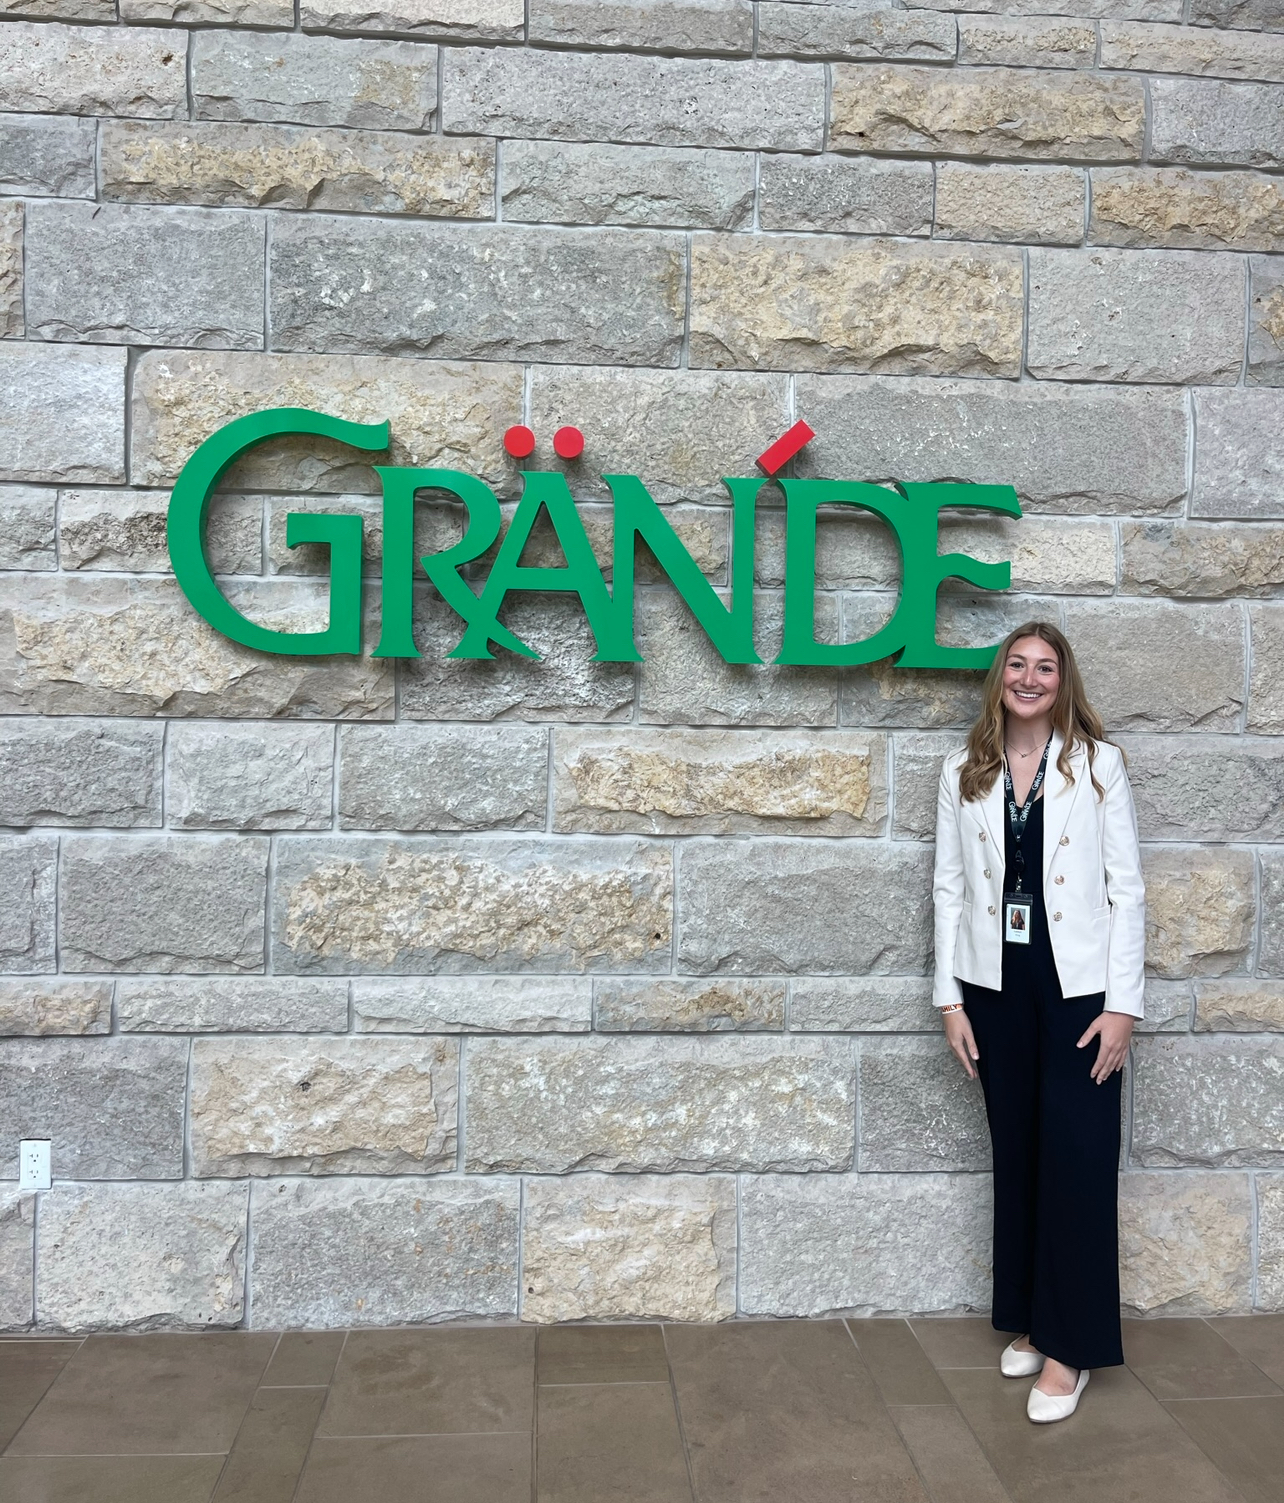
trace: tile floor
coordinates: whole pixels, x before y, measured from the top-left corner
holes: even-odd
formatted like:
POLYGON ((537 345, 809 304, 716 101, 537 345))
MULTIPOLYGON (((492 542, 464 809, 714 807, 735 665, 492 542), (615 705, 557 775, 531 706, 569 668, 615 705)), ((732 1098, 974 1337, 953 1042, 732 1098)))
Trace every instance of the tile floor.
POLYGON ((1096 1373, 1073 1420, 1043 1429, 1023 1417, 1027 1381, 1004 1381, 994 1365, 1004 1340, 982 1319, 739 1322, 717 1326, 459 1326, 355 1332, 163 1334, 0 1338, 0 1498, 6 1503, 548 1503, 1142 1503, 1284 1503, 1284 1316, 1126 1322, 1127 1367, 1096 1373))

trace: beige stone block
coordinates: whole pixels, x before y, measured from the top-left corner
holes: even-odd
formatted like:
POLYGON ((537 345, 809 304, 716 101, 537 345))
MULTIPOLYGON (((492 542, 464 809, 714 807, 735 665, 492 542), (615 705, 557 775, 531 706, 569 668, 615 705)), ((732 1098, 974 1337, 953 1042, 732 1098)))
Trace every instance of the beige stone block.
POLYGON ((193 1172, 198 1176, 230 1178, 282 1174, 418 1174, 454 1169, 456 1160, 458 1043, 451 1040, 409 1040, 334 1037, 301 1039, 197 1039, 191 1048, 190 1127, 193 1172))
POLYGON ((936 167, 935 234, 946 239, 1015 242, 1029 244, 1079 244, 1083 240, 1087 183, 1082 168, 1007 164, 988 166, 943 161, 936 167))
MULTIPOLYGON (((940 530, 940 553, 959 552, 987 563, 1011 562, 1011 589, 1019 592, 1077 596, 1114 594, 1117 575, 1115 530, 1110 522, 1084 522, 1053 518, 1027 517, 1017 520, 997 516, 977 517, 964 520, 943 520, 940 530)), ((945 589, 966 594, 969 587, 958 581, 950 581, 945 589)))
POLYGON ((36 1196, 8 1189, 0 1198, 0 1330, 19 1331, 29 1328, 34 1322, 34 1237, 36 1196))
MULTIPOLYGON (((664 506, 664 516, 700 570, 717 587, 725 584, 730 548, 730 510, 724 507, 678 503, 664 506)), ((589 476, 569 476, 577 504, 577 511, 604 578, 609 584, 613 579, 614 507, 578 501, 578 497, 606 488, 589 476)), ((524 567, 565 567, 565 553, 546 511, 541 513, 531 530, 521 555, 524 567)), ((664 583, 668 578, 647 546, 634 542, 634 578, 637 585, 664 583)), ((487 574, 515 513, 515 503, 503 504, 500 540, 472 567, 477 574, 487 574)), ((645 469, 638 467, 653 498, 667 490, 665 485, 653 486, 645 469)), ((607 473, 620 473, 620 466, 607 467, 607 473)), ((547 596, 541 606, 541 614, 547 616, 547 596)), ((709 469, 708 474, 731 473, 722 469, 709 469)))
MULTIPOLYGON (((126 489, 77 489, 62 490, 59 496, 59 562, 64 570, 83 569, 116 572, 172 572, 166 531, 170 492, 126 489)), ((262 504, 258 497, 220 495, 212 501, 206 521, 206 553, 213 571, 224 574, 259 574, 261 566, 262 504)))
POLYGON ((932 1031, 940 1028, 940 1018, 932 1002, 932 979, 928 977, 799 977, 792 982, 789 1015, 789 1029, 797 1031, 894 1033, 932 1031))
POLYGON ((492 484, 509 482, 516 470, 502 448, 503 431, 522 417, 522 373, 520 367, 499 363, 474 364, 369 356, 246 353, 207 351, 155 351, 144 353, 133 375, 132 477, 137 484, 170 485, 199 443, 237 416, 278 406, 313 408, 350 421, 391 424, 391 443, 386 453, 358 454, 346 446, 318 438, 274 440, 228 471, 224 481, 230 488, 378 492, 372 464, 460 468, 492 484))
POLYGON ((521 40, 525 16, 523 0, 384 0, 372 6, 368 0, 302 0, 299 17, 305 30, 313 27, 365 33, 407 33, 418 36, 469 37, 521 40))
POLYGON ((959 40, 958 62, 970 65, 988 64, 1017 67, 1066 68, 1092 68, 1096 60, 1097 32, 1091 22, 1058 16, 1044 17, 965 15, 958 20, 959 40))
POLYGON ((1256 1174, 1257 1209, 1258 1267, 1256 1306, 1261 1311, 1284 1311, 1284 1173, 1256 1174))
POLYGON ((117 1016, 120 1032, 193 1033, 345 1033, 348 1026, 348 986, 344 980, 305 980, 281 977, 240 977, 232 978, 171 976, 145 979, 123 978, 118 983, 117 1016))
POLYGON ((1120 1264, 1121 1301, 1125 1308, 1142 1315, 1204 1316, 1225 1313, 1246 1313, 1252 1306, 1252 1253, 1253 1207, 1248 1174, 1225 1172, 1165 1173, 1124 1173, 1120 1180, 1120 1264))
POLYGON ((1284 606, 1263 604, 1249 606, 1249 620, 1252 645, 1247 726, 1248 732, 1271 735, 1284 733, 1284 681, 1275 666, 1284 661, 1284 606))
POLYGON ((1023 312, 1023 269, 1017 252, 981 247, 960 248, 834 237, 696 237, 692 246, 690 328, 692 365, 711 367, 916 374, 1015 376, 1020 365, 1023 312))
POLYGON ((784 982, 722 979, 701 980, 649 978, 600 981, 595 983, 594 1027, 597 1031, 658 1032, 777 1031, 784 1027, 786 994, 784 982))
POLYGON ((1284 982, 1261 979, 1200 981, 1197 985, 1194 1032, 1244 1032, 1251 1033, 1284 1032, 1284 982))
POLYGON ((0 1036, 35 1036, 104 1034, 110 1031, 113 984, 109 981, 68 981, 43 977, 0 980, 0 1036))
POLYGON ((163 22, 167 21, 198 24, 260 26, 291 29, 294 21, 293 0, 119 0, 120 20, 130 22, 163 22))
POLYGON ((1263 524, 1154 522, 1124 522, 1121 527, 1122 587, 1125 594, 1204 598, 1217 597, 1274 596, 1284 590, 1284 527, 1263 524))
POLYGON ((587 729, 558 731, 554 740, 554 828, 561 831, 667 833, 777 832, 834 835, 874 835, 882 832, 887 811, 885 738, 848 733, 641 730, 620 734, 587 729))
POLYGON ((354 1024, 359 1033, 540 1033, 585 1032, 593 1027, 592 982, 588 977, 495 976, 413 977, 390 979, 359 978, 352 983, 354 1024))
POLYGON ((1253 257, 1250 261, 1250 319, 1247 380, 1249 385, 1284 386, 1284 272, 1277 258, 1253 257))
POLYGON ((1143 870, 1146 886, 1146 964, 1156 976, 1175 979, 1187 976, 1219 976, 1245 969, 1251 952, 1255 913, 1253 856, 1249 851, 1192 847, 1152 849, 1143 852, 1143 870))
POLYGON ((1126 69, 1134 72, 1167 73, 1284 82, 1284 36, 1207 29, 1198 27, 1103 20, 1101 24, 1101 68, 1106 69, 1126 69))
POLYGON ((5 19, 5 50, 0 62, 0 110, 17 112, 104 115, 172 119, 187 111, 186 80, 187 33, 177 29, 73 26, 5 19))
POLYGON ((1269 976, 1284 976, 1284 852, 1278 848, 1269 848, 1259 853, 1260 882, 1261 930, 1256 971, 1269 976))
POLYGON ((1092 172, 1092 211, 1087 238, 1094 244, 1137 247, 1144 246, 1273 251, 1284 248, 1284 188, 1276 177, 1246 171, 1200 172, 1181 167, 1141 168, 1094 168, 1092 172))
POLYGON ((724 1177, 578 1174, 562 1179, 535 1178, 527 1181, 523 1216, 522 1319, 538 1322, 641 1319, 683 1321, 717 1321, 735 1314, 736 1254, 736 1193, 734 1180, 724 1177))
POLYGON ((24 205, 19 202, 0 203, 0 337, 21 338, 24 332, 23 303, 23 235, 24 205))
POLYGON ((1140 160, 1144 134, 1145 98, 1141 79, 1107 79, 1093 74, 981 68, 944 70, 913 66, 862 66, 834 63, 829 143, 832 148, 854 151, 939 153, 952 155, 1121 161, 1140 160))
POLYGON ((958 733, 925 733, 898 734, 894 742, 893 835, 898 838, 935 839, 938 782, 944 757, 962 746, 964 738, 958 733))

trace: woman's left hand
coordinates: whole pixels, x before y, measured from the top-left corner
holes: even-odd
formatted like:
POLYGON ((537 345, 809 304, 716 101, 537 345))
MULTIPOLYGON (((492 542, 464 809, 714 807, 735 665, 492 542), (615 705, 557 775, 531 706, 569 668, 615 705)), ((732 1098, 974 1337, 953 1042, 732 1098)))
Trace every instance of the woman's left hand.
POLYGON ((1078 1042, 1077 1048, 1085 1048, 1095 1036, 1100 1036, 1099 1050, 1090 1075, 1098 1084, 1102 1084, 1114 1071, 1121 1069, 1128 1055, 1134 1022, 1133 1016, 1125 1013, 1103 1011, 1093 1021, 1078 1042))

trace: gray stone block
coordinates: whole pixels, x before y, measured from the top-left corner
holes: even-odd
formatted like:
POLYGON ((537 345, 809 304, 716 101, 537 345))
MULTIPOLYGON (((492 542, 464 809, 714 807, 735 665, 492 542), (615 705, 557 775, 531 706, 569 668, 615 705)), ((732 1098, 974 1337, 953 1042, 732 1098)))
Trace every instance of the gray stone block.
POLYGON ((192 38, 191 70, 193 111, 197 119, 332 125, 364 129, 429 130, 434 123, 437 100, 437 47, 417 42, 361 40, 285 32, 272 33, 198 31, 192 38))
MULTIPOLYGON (((1276 263, 1263 257, 1253 257, 1250 261, 1251 291, 1247 378, 1250 385, 1284 386, 1284 273, 1276 263)), ((1281 232, 1278 248, 1284 248, 1284 192, 1281 196, 1281 232)))
POLYGON ((1142 840, 1191 841, 1284 841, 1284 747, 1272 740, 1238 740, 1227 745, 1222 738, 1165 735, 1124 738, 1130 778, 1142 840))
POLYGON ((58 841, 52 836, 0 836, 0 972, 51 972, 57 969, 54 929, 55 925, 58 841))
MULTIPOLYGON (((1105 16, 1163 22, 1174 22, 1182 20, 1183 0, 1056 0, 1056 13, 1066 16, 1093 17, 1105 16)), ((1041 15, 1053 9, 1047 0, 907 0, 908 8, 952 12, 974 12, 1005 15, 1041 15)))
POLYGON ((1151 156, 1153 161, 1277 168, 1284 165, 1284 114, 1279 107, 1279 90, 1268 83, 1223 82, 1207 79, 1156 78, 1151 82, 1152 128, 1151 156))
POLYGON ((960 480, 1014 485, 1024 508, 1048 512, 1150 514, 1176 512, 1186 491, 1187 422, 1180 392, 1078 385, 800 375, 796 381, 798 410, 818 433, 796 461, 798 474, 869 480, 960 480))
POLYGON ((944 757, 963 746, 963 737, 956 733, 908 733, 895 737, 894 744, 893 836, 902 839, 932 840, 935 836, 938 782, 944 757))
POLYGON ((29 207, 27 231, 28 322, 33 336, 66 341, 193 345, 238 348, 262 347, 264 222, 254 216, 197 209, 162 209, 69 202, 37 202, 29 207), (148 267, 148 276, 138 276, 138 267, 148 267))
POLYGON ((1284 517, 1284 393, 1273 390, 1240 390, 1228 391, 1206 390, 1194 394, 1197 441, 1190 514, 1199 517, 1242 517, 1260 519, 1284 517))
POLYGON ((0 488, 0 569, 31 570, 52 570, 57 568, 55 512, 57 495, 53 490, 21 486, 0 488))
POLYGON ((1252 1308, 1252 1263, 1253 1202, 1248 1174, 1212 1172, 1174 1173, 1124 1173, 1119 1181, 1121 1302, 1126 1309, 1145 1315, 1208 1316, 1227 1312, 1246 1313, 1252 1308))
POLYGON ((1101 67, 1136 71, 1265 80, 1284 82, 1284 38, 1259 35, 1251 36, 1233 31, 1194 30, 1188 26, 1161 26, 1105 21, 1101 28, 1101 67))
POLYGON ((936 163, 935 225, 938 237, 967 240, 987 240, 1033 244, 1080 244, 1084 235, 1086 180, 1081 168, 1025 164, 981 165, 957 162, 936 163))
POLYGON ((1193 25, 1284 31, 1284 7, 1279 0, 1193 0, 1190 18, 1193 25))
POLYGON ((170 21, 192 24, 259 26, 288 30, 294 25, 294 0, 118 0, 121 19, 128 22, 170 21))
POLYGON ((0 825, 36 825, 57 824, 122 827, 157 827, 161 824, 162 726, 104 721, 6 719, 0 722, 0 825))
POLYGON ((68 1331, 93 1330, 201 1329, 237 1326, 243 1320, 247 1247, 248 1186, 188 1183, 169 1185, 64 1185, 41 1196, 37 1314, 40 1324, 68 1331))
MULTIPOLYGON (((266 497, 267 573, 328 577, 330 570, 330 550, 327 544, 305 543, 291 547, 286 541, 291 513, 357 514, 362 520, 362 572, 369 580, 381 576, 383 545, 383 498, 366 495, 301 495, 297 493, 266 497)), ((425 492, 414 516, 413 558, 421 558, 428 553, 436 553, 460 541, 463 534, 463 507, 446 502, 443 495, 425 492)))
MULTIPOLYGON (((819 156, 772 155, 761 158, 758 207, 761 227, 770 230, 794 230, 925 237, 931 233, 933 184, 930 162, 897 162, 829 155, 819 156)), ((826 10, 834 8, 810 3, 788 9, 826 10)))
POLYGON ((1185 1033, 1191 1030, 1192 998, 1190 981, 1166 981, 1146 978, 1143 1001, 1146 1015, 1135 1024, 1137 1033, 1185 1033))
POLYGON ((126 350, 118 349, 66 348, 11 341, 0 343, 0 401, 7 416, 0 434, 0 480, 77 483, 110 483, 124 481, 124 421, 126 350), (58 413, 58 422, 50 423, 50 413, 58 413))
POLYGON ((34 1195, 6 1190, 0 1197, 0 1330, 25 1330, 34 1322, 34 1232, 36 1199, 34 1195))
POLYGON ((932 978, 916 977, 798 977, 792 982, 789 1010, 789 1029, 796 1031, 892 1033, 934 1031, 940 1027, 940 1018, 932 1002, 932 978))
POLYGON ((1274 596, 1284 587, 1284 528, 1270 525, 1221 523, 1126 522, 1121 526, 1122 588, 1126 594, 1201 598, 1274 596))
POLYGON ((524 32, 525 10, 523 0, 379 0, 373 5, 364 0, 301 0, 300 16, 303 27, 374 33, 404 33, 451 38, 483 38, 521 41, 524 32))
POLYGON ((1030 252, 1029 340, 1025 364, 1032 375, 1044 379, 1176 382, 1234 385, 1239 380, 1244 348, 1244 271, 1240 258, 1188 252, 1148 253, 1114 249, 1072 250, 1035 250, 1030 252))
POLYGON ((347 728, 339 735, 339 828, 360 830, 449 831, 493 829, 544 829, 548 795, 548 732, 542 728, 456 727, 404 724, 398 726, 347 728))
POLYGON ((492 1177, 482 1181, 447 1180, 388 1183, 361 1181, 258 1183, 252 1187, 254 1258, 250 1277, 254 1326, 270 1330, 281 1327, 325 1328, 429 1322, 472 1317, 515 1316, 518 1291, 519 1181, 492 1177))
POLYGON ((996 17, 968 15, 959 19, 959 62, 971 65, 991 64, 1010 67, 1091 68, 1096 64, 1097 32, 1091 22, 1063 17, 996 17))
POLYGON ((1124 246, 1183 247, 1218 250, 1275 250, 1284 246, 1284 185, 1267 174, 1235 171, 1195 172, 1183 167, 1155 168, 1099 168, 1092 171, 1092 209, 1088 238, 1094 243, 1124 246))
POLYGON ((668 968, 671 944, 672 860, 668 847, 637 840, 424 837, 398 840, 295 838, 278 842, 274 887, 275 967, 278 973, 449 973, 465 971, 645 971, 668 968))
POLYGON ((1194 975, 1217 976, 1246 971, 1251 956, 1255 915, 1254 862, 1250 851, 1222 848, 1168 847, 1143 850, 1142 866, 1146 887, 1146 963, 1150 972, 1162 978, 1180 978, 1194 975))
POLYGON ((726 1032, 781 1031, 785 1024, 786 987, 784 982, 728 979, 700 980, 651 978, 602 981, 595 982, 594 1028, 601 1032, 726 1032))
POLYGON ((139 837, 126 840, 95 836, 64 838, 60 882, 60 950, 64 971, 254 972, 263 970, 264 918, 269 841, 262 838, 139 837))
POLYGON ((71 117, 7 115, 0 119, 0 192, 35 197, 92 198, 95 193, 95 171, 94 164, 96 129, 94 120, 71 117))
MULTIPOLYGON (((79 488, 64 490, 59 497, 58 555, 62 569, 171 573, 166 527, 170 494, 166 491, 79 488)), ((262 556, 262 503, 259 497, 218 495, 212 501, 206 520, 206 553, 213 571, 223 574, 259 574, 262 556)))
POLYGON ((318 829, 331 827, 334 732, 330 725, 276 725, 212 726, 176 725, 170 733, 167 762, 167 813, 169 825, 182 829, 318 829))
POLYGON ((742 1189, 740 1304, 746 1315, 819 1316, 841 1311, 862 1315, 964 1311, 986 1308, 990 1297, 991 1194, 988 1178, 971 1175, 768 1175, 745 1179, 742 1189))
POLYGON ((183 1120, 188 1050, 186 1040, 105 1038, 92 1040, 56 1039, 8 1041, 0 1052, 0 1102, 4 1102, 0 1131, 7 1146, 4 1176, 17 1179, 17 1142, 25 1138, 51 1140, 53 1182, 69 1179, 179 1179, 183 1173, 183 1120))
POLYGON ((1258 1309, 1277 1312, 1284 1304, 1284 1174, 1258 1174, 1254 1176, 1256 1190, 1258 1259, 1255 1304, 1258 1309))
POLYGON ((754 47, 754 7, 749 0, 530 0, 528 40, 566 46, 599 49, 661 50, 676 53, 749 55, 754 47))
POLYGON ((1247 728, 1248 732, 1272 735, 1284 732, 1284 687, 1274 666, 1280 662, 1279 654, 1284 651, 1284 610, 1275 605, 1251 605, 1248 610, 1252 649, 1249 685, 1247 728))
POLYGON ((824 70, 820 66, 789 62, 675 58, 641 55, 601 55, 521 49, 457 48, 443 55, 442 118, 447 134, 481 134, 565 140, 597 140, 677 146, 703 146, 794 151, 821 149, 825 106, 824 70))
POLYGON ((587 1169, 634 1172, 846 1169, 851 1163, 855 1097, 851 1048, 845 1041, 743 1036, 695 1039, 480 1040, 469 1045, 465 1058, 467 1117, 466 1167, 470 1172, 521 1171, 552 1174, 587 1169))
POLYGON ((752 217, 754 192, 753 158, 749 154, 676 147, 643 147, 513 139, 503 144, 500 181, 504 221, 730 229, 743 228, 752 217))
POLYGON ((16 202, 0 202, 0 338, 22 338, 24 331, 23 290, 23 241, 24 205, 16 202))
POLYGON ((956 50, 955 28, 949 17, 895 10, 890 3, 871 3, 867 0, 805 0, 801 3, 779 3, 775 0, 765 0, 759 5, 758 52, 762 57, 785 56, 824 58, 954 61, 956 50))
POLYGON ((0 64, 0 110, 41 114, 110 115, 140 118, 175 119, 187 113, 186 77, 187 33, 173 29, 132 29, 5 21, 5 58, 0 64))
POLYGON ((679 873, 679 965, 698 974, 854 973, 858 974, 909 973, 925 971, 929 941, 929 853, 916 846, 866 846, 860 843, 804 842, 763 838, 750 844, 698 839, 682 845, 679 873), (836 911, 845 915, 840 926, 833 922, 836 911))
POLYGON ((348 1028, 348 987, 346 981, 310 980, 276 977, 201 978, 175 977, 171 978, 123 979, 118 982, 117 1019, 121 1032, 195 1033, 216 1032, 344 1033, 348 1028))
POLYGON ((1235 1033, 1284 1033, 1284 985, 1279 980, 1204 980, 1197 984, 1194 1032, 1235 1033))
POLYGON ((1284 1162, 1284 1097, 1278 1087, 1284 1063, 1284 1043, 1277 1039, 1188 1037, 1184 1038, 1145 1038, 1134 1043, 1132 1161, 1143 1167, 1276 1167, 1284 1162))
POLYGON ((448 226, 294 216, 279 220, 272 238, 270 316, 273 343, 278 347, 459 357, 676 365, 683 332, 685 296, 685 252, 679 237, 607 229, 590 236, 567 230, 526 230, 503 226, 456 229, 448 226))
POLYGON ((113 983, 109 981, 67 981, 61 978, 0 979, 0 1036, 76 1036, 108 1033, 111 1025, 113 983))
POLYGON ((862 1040, 859 1057, 860 1110, 857 1167, 863 1172, 985 1170, 990 1167, 989 1133, 980 1083, 969 1079, 940 1034, 929 1038, 886 1038, 862 1040))
POLYGON ((1268 976, 1284 976, 1284 854, 1274 851, 1261 854, 1261 881, 1260 898, 1262 917, 1258 970, 1268 976))
POLYGON ((542 1033, 585 1032, 592 1027, 592 982, 588 977, 479 976, 475 977, 422 977, 382 980, 359 978, 352 983, 354 1020, 357 1031, 368 1033, 542 1033))

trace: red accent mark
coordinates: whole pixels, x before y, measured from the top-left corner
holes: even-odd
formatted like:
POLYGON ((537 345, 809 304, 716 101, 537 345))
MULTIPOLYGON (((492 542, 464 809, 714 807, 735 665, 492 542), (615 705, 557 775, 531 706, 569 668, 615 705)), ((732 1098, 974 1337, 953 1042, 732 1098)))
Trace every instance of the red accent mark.
POLYGON ((529 427, 522 425, 514 425, 507 429, 503 437, 504 448, 512 456, 519 459, 528 457, 534 450, 536 445, 535 435, 529 427))
POLYGON ((756 463, 767 475, 774 475, 814 437, 815 433, 805 421, 799 419, 786 433, 759 456, 756 463))
POLYGON ((584 436, 578 428, 571 426, 563 426, 555 432, 553 440, 554 451, 561 459, 570 460, 576 458, 584 451, 584 436))

